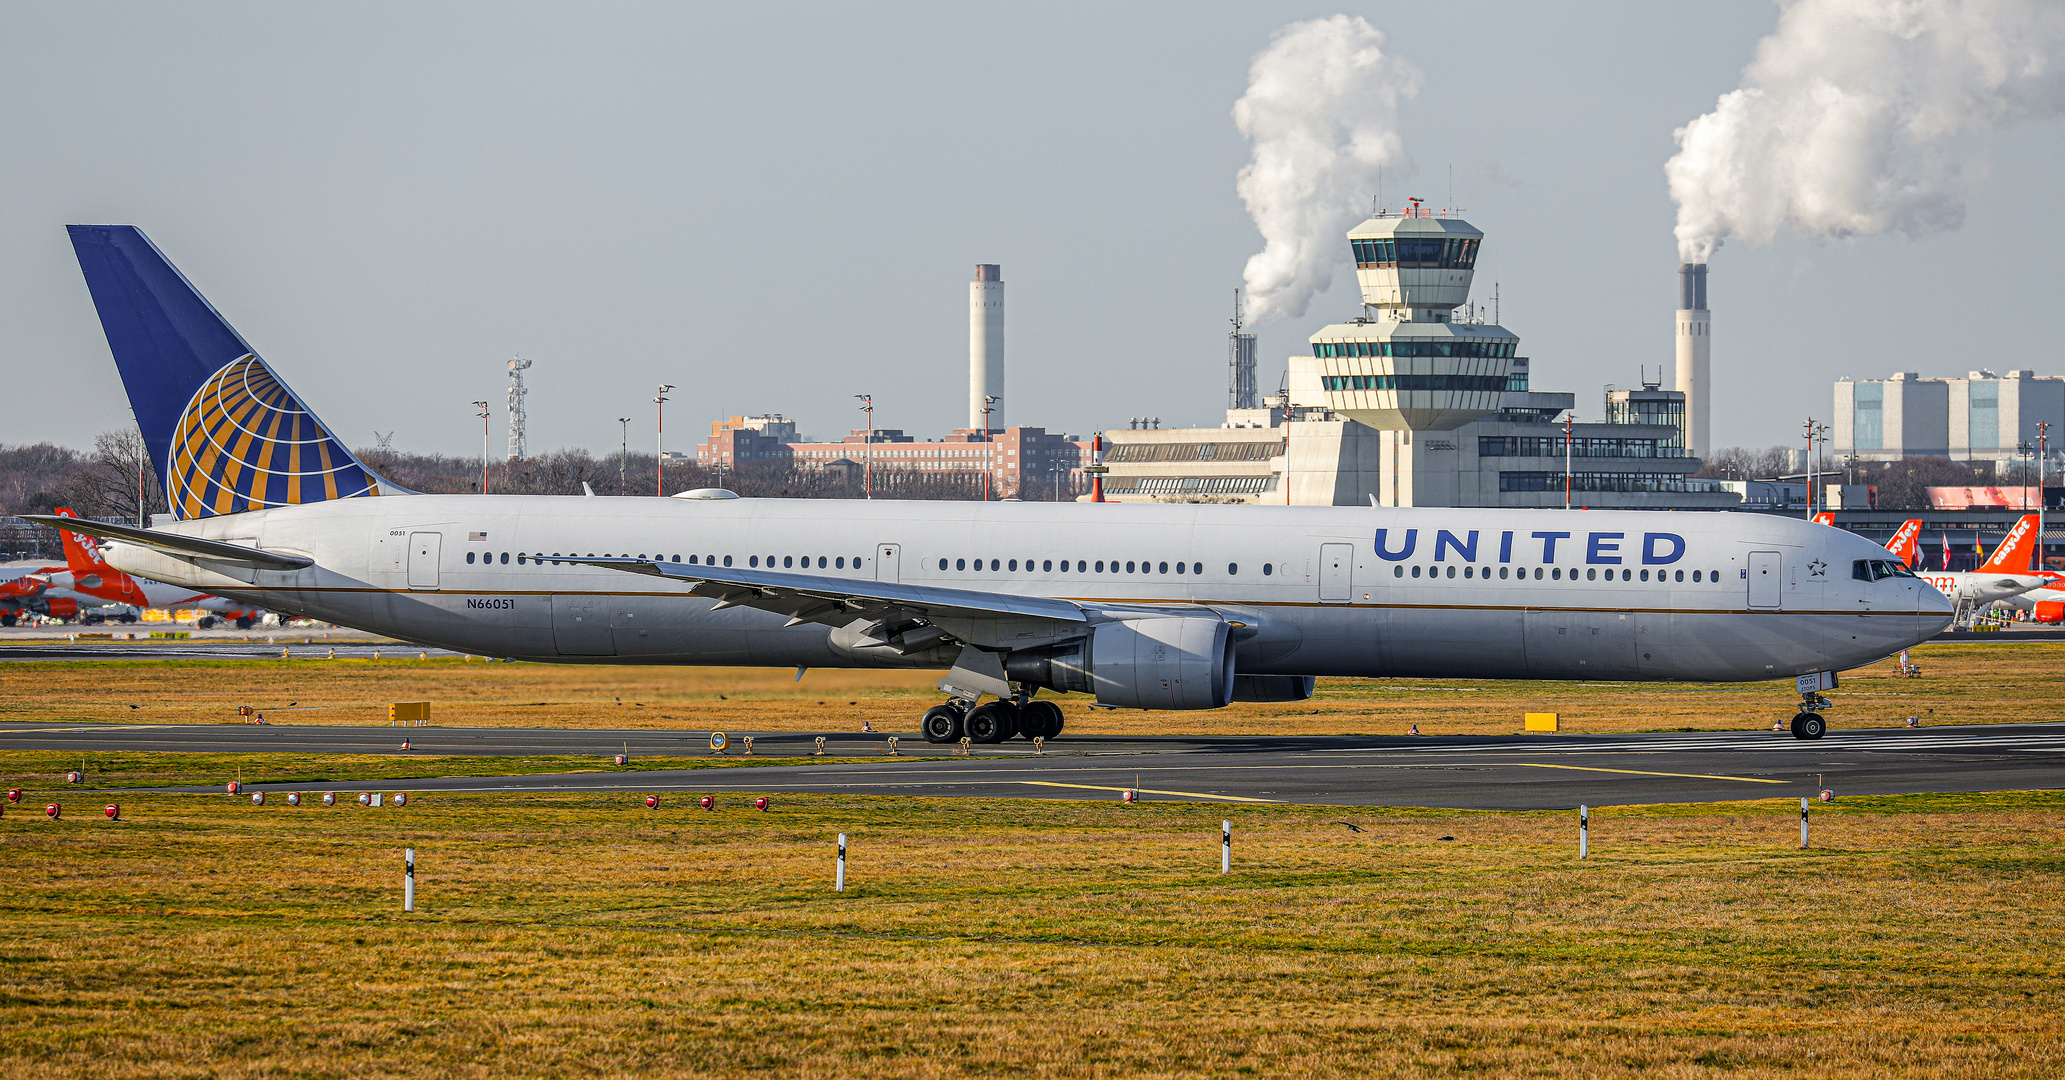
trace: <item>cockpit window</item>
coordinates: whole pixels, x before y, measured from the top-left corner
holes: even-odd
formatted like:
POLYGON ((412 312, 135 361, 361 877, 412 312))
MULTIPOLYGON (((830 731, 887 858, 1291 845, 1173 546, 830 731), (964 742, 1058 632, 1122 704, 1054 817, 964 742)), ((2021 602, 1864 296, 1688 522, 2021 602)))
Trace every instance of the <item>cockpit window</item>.
POLYGON ((1916 576, 1913 571, 1899 561, 1889 560, 1855 560, 1853 564, 1853 579, 1865 581, 1874 581, 1895 577, 1903 577, 1912 578, 1916 576))

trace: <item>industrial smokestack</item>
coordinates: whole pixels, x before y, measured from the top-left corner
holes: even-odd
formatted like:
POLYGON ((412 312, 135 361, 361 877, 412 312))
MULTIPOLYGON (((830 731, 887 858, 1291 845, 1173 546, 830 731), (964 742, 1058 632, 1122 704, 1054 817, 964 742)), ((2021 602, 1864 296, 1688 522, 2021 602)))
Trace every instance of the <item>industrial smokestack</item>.
POLYGON ((1707 297, 1707 265, 1703 263, 1682 263, 1680 269, 1680 308, 1676 313, 1675 388, 1685 393, 1686 439, 1688 451, 1697 456, 1710 452, 1710 322, 1707 297))
POLYGON ((1004 288, 999 264, 978 264, 970 288, 969 428, 997 430, 1004 427, 1004 288), (984 417, 988 397, 996 400, 984 417))

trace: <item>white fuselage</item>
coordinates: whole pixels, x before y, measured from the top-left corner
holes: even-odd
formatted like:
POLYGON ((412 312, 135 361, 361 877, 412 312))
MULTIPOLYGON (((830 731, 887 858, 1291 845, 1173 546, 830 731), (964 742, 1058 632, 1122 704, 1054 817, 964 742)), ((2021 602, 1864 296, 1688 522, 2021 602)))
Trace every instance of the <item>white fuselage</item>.
POLYGON ((1975 571, 1957 572, 1916 570, 1916 574, 1954 602, 1970 602, 1979 606, 2011 598, 2042 588, 2048 583, 2045 578, 2034 574, 2017 574, 1975 571))
POLYGON ((1748 514, 1603 511, 1348 508, 453 495, 356 498, 183 522, 165 530, 314 558, 315 566, 292 572, 254 571, 111 541, 105 558, 125 571, 283 611, 476 654, 544 661, 827 666, 949 666, 952 657, 896 658, 847 649, 837 628, 688 595, 686 583, 554 559, 610 555, 873 580, 1069 599, 1089 608, 1134 605, 1216 611, 1241 625, 1236 660, 1241 674, 1663 680, 1754 680, 1857 667, 1934 636, 1950 623, 1952 605, 1917 578, 1855 580, 1852 561, 1886 558, 1884 549, 1855 535, 1790 519, 1748 514))

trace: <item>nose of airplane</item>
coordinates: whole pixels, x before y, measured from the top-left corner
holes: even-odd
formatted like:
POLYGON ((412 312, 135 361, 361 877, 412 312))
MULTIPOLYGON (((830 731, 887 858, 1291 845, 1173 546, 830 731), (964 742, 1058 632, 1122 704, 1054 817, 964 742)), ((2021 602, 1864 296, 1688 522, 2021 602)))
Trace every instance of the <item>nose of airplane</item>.
POLYGON ((1949 597, 1924 581, 1916 581, 1917 602, 1917 615, 1924 629, 1932 635, 1948 628, 1955 616, 1955 604, 1949 597))

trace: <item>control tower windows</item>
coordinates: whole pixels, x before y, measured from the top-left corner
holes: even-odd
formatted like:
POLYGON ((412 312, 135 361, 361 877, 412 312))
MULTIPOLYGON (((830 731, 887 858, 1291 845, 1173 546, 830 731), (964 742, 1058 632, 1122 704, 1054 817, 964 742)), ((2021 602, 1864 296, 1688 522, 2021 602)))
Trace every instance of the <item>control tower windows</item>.
POLYGON ((1313 355, 1326 358, 1371 356, 1389 357, 1512 358, 1518 343, 1510 340, 1470 339, 1434 339, 1433 340, 1320 342, 1312 343, 1313 355))
POLYGON ((1502 392, 1507 384, 1504 376, 1455 375, 1450 374, 1406 374, 1390 375, 1323 376, 1323 388, 1328 391, 1377 390, 1454 392, 1502 392))
POLYGON ((1392 238, 1388 239, 1352 239, 1351 244, 1358 269, 1422 268, 1472 270, 1481 240, 1458 238, 1392 238))

